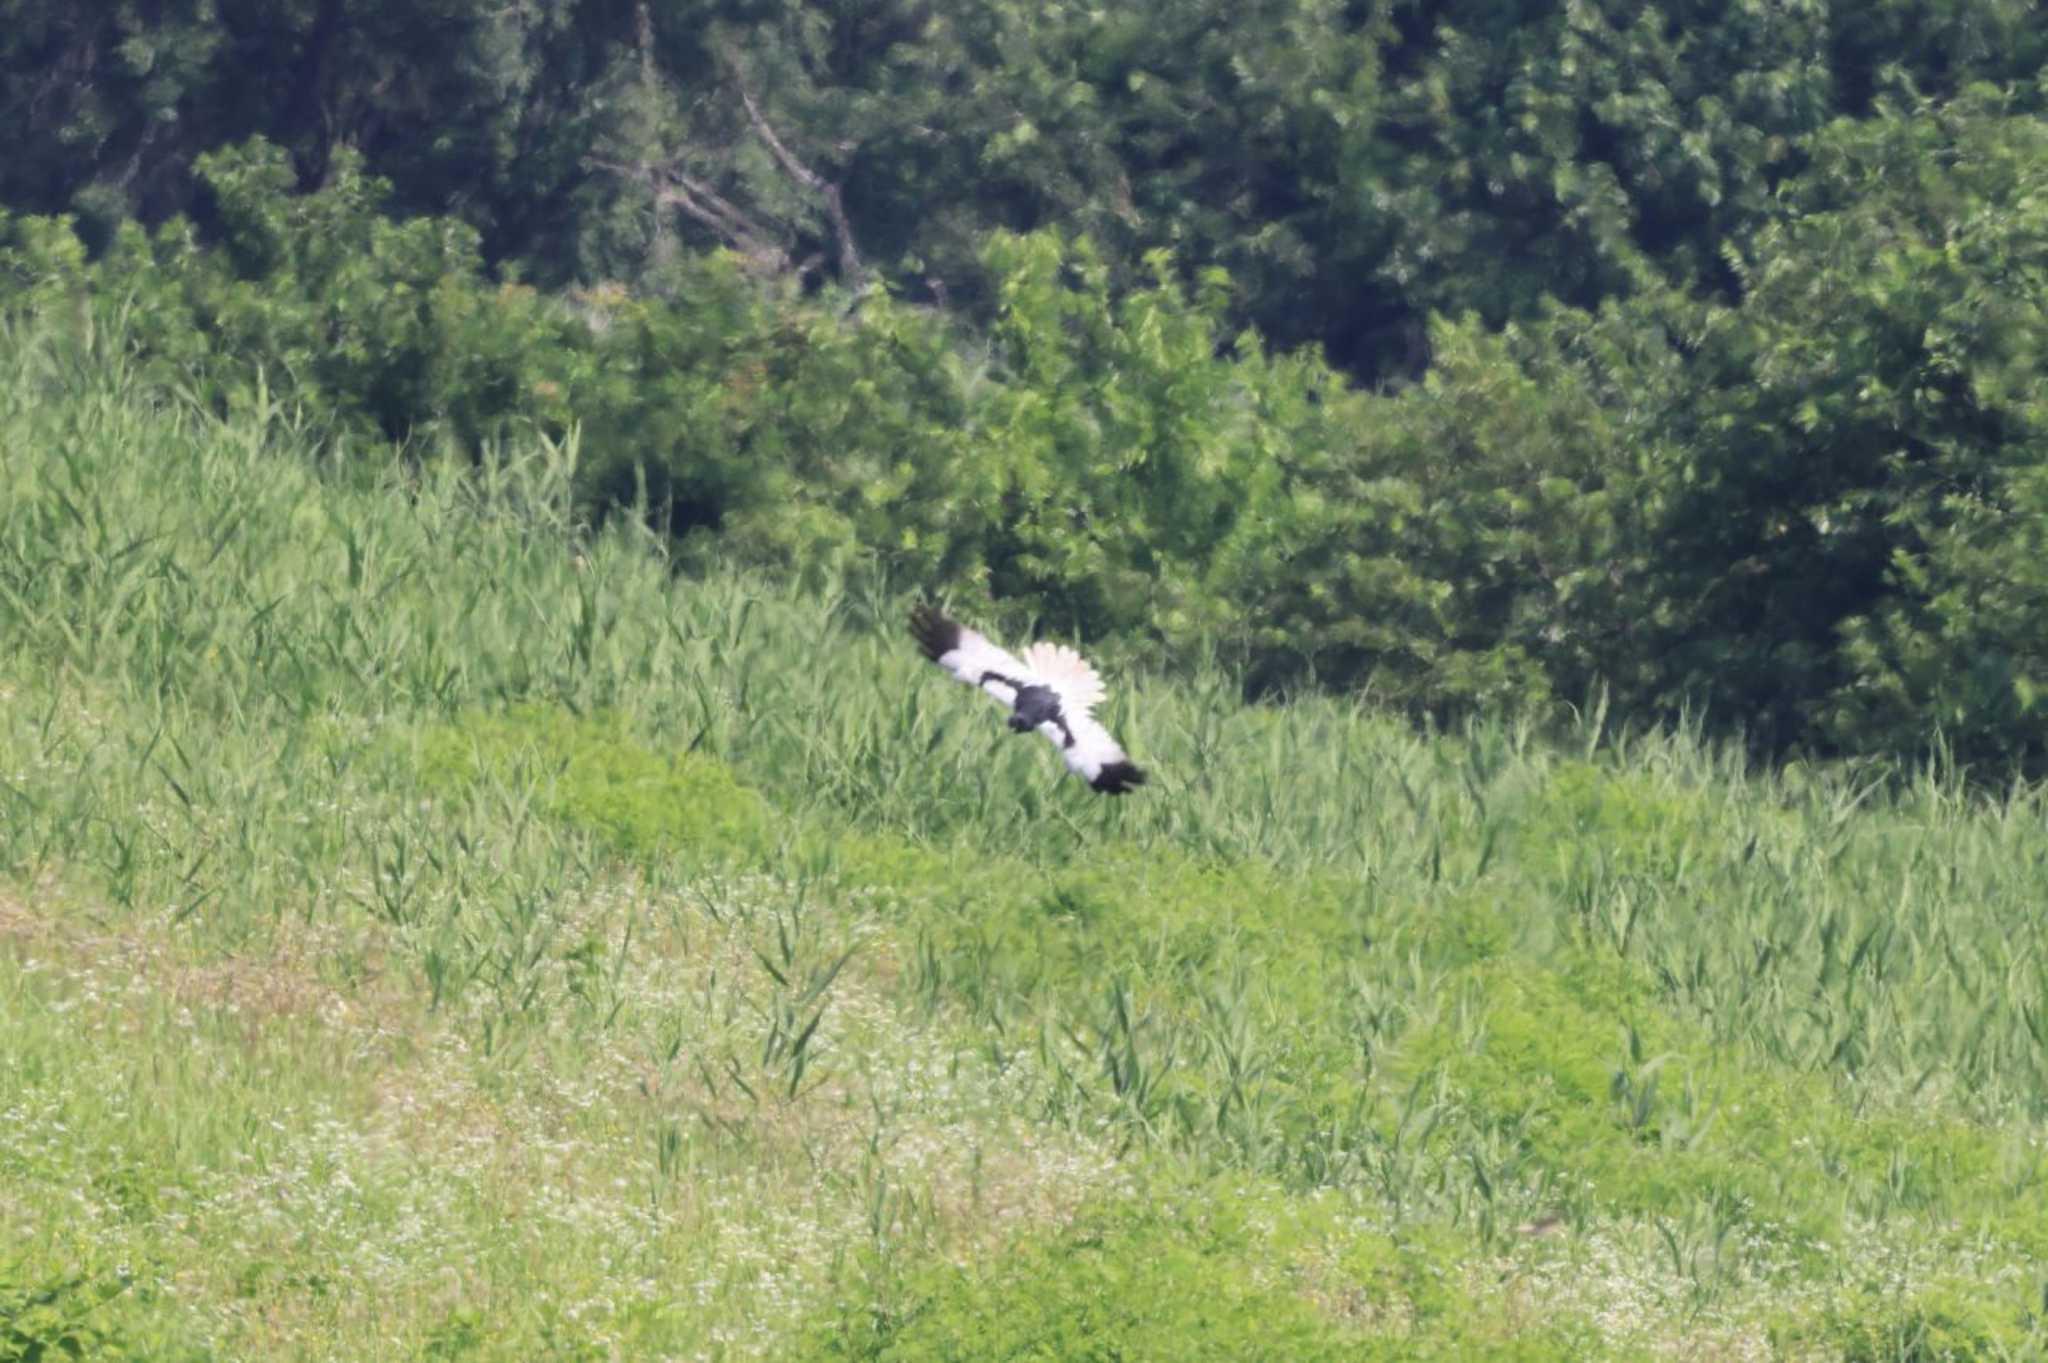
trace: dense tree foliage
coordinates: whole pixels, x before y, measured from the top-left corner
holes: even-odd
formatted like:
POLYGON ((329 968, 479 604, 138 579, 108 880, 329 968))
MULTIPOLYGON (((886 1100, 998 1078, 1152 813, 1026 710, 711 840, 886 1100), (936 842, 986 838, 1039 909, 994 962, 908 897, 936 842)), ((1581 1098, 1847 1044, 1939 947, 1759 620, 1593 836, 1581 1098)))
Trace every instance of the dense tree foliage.
POLYGON ((859 560, 902 581, 1015 602, 1065 626, 1228 650, 1256 687, 1358 686, 1418 712, 1581 702, 1603 687, 1626 714, 1660 720, 1694 707, 1770 752, 1908 754, 1937 742, 1988 770, 2048 767, 2048 469, 2041 356, 2048 329, 2048 135, 2040 121, 2048 31, 2024 0, 1501 5, 1498 1, 1175 0, 1112 8, 909 0, 858 6, 633 0, 539 6, 189 0, 87 7, 21 0, 0 27, 0 106, 18 140, 0 170, 0 277, 11 305, 78 317, 83 340, 117 333, 156 380, 225 407, 280 392, 345 445, 482 453, 504 437, 578 438, 593 511, 637 505, 676 532, 681 550, 810 571, 859 560))
POLYGON ((989 230, 1055 227, 1094 238, 1115 281, 1145 283, 1149 252, 1168 247, 1187 271, 1222 265, 1234 278, 1232 315, 1283 347, 1313 340, 1366 380, 1417 373, 1429 314, 1472 310, 1494 322, 1533 315, 1546 298, 1587 306, 1658 279, 1692 290, 1730 290, 1722 248, 1777 215, 1776 189, 1806 163, 1809 138, 1834 116, 1866 116, 1881 99, 1945 98, 1975 82, 2031 82, 2048 54, 2048 32, 2027 0, 1888 0, 1874 5, 1678 0, 1654 7, 1589 0, 1521 7, 1492 1, 1176 0, 1108 7, 918 0, 862 5, 625 0, 511 6, 477 0, 172 0, 92 6, 17 0, 0 29, 0 113, 18 139, 0 170, 0 202, 22 212, 78 212, 96 245, 120 220, 209 211, 196 166, 200 154, 257 134, 291 151, 301 187, 323 183, 343 147, 392 184, 396 211, 454 215, 478 230, 486 257, 543 284, 653 281, 685 245, 733 245, 767 269, 887 280, 987 319, 995 303, 978 244, 989 230))

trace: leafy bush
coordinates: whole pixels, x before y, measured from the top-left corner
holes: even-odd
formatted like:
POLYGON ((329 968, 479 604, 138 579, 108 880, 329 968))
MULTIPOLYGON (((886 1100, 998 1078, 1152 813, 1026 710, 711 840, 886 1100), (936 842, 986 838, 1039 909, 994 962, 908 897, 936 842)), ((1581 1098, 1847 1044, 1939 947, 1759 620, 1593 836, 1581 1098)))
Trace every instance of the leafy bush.
POLYGON ((1870 614, 1845 621, 1845 661, 1854 679, 1833 693, 1825 721, 1844 745, 1865 751, 1914 751, 1935 735, 1955 755, 1983 771, 2039 770, 2048 746, 2048 463, 2007 472, 1988 493, 1946 495, 1937 508, 1942 522, 1929 528, 1919 552, 1895 552, 1890 573, 1899 590, 1870 614))
POLYGON ((429 788, 458 791, 486 782, 533 788, 542 811, 593 834, 625 856, 645 859, 686 847, 727 857, 761 850, 768 835, 768 811, 758 795, 740 785, 721 761, 694 753, 655 754, 633 743, 617 724, 527 705, 496 715, 474 714, 428 733, 421 741, 419 776, 429 788))
POLYGON ((72 1276, 31 1283, 17 1281, 16 1273, 0 1267, 0 1363, 35 1363, 46 1358, 95 1358, 119 1347, 118 1335, 102 1320, 102 1308, 129 1288, 127 1280, 112 1275, 104 1279, 72 1276))
POLYGON ((816 1331, 810 1357, 897 1363, 939 1363, 943 1360, 1334 1360, 1540 1360, 1583 1353, 1591 1338, 1578 1321, 1554 1318, 1535 1328, 1466 1291, 1460 1260, 1470 1245, 1454 1237, 1409 1236, 1402 1245, 1376 1236, 1344 1235, 1348 1248, 1335 1263, 1305 1266, 1305 1252, 1328 1232, 1316 1213, 1261 1202, 1254 1190, 1212 1182, 1086 1212, 1056 1233, 1007 1247, 1000 1256, 978 1265, 924 1268, 895 1283, 882 1299, 846 1304, 834 1322, 816 1331))
POLYGON ((88 265, 67 229, 45 220, 16 219, 0 235, 0 264, 33 306, 80 294, 99 310, 95 322, 118 326, 149 380, 190 391, 221 411, 248 400, 260 386, 283 395, 337 432, 474 447, 511 426, 537 421, 558 429, 568 418, 565 398, 583 331, 564 310, 528 289, 494 287, 483 275, 475 232, 451 219, 389 220, 379 211, 387 186, 363 174, 359 157, 339 153, 326 186, 316 194, 296 194, 294 174, 282 151, 257 142, 200 157, 199 171, 216 201, 224 234, 217 247, 203 245, 189 223, 176 219, 152 233, 124 223, 103 255, 88 265))
POLYGON ((1973 1283, 1903 1292, 1869 1288, 1831 1304, 1817 1319, 1778 1329, 1773 1341, 1784 1346, 1809 1349, 1818 1346, 1847 1363, 1977 1363, 2032 1355, 2044 1344, 2040 1322, 2014 1318, 2008 1311, 1985 1301, 1973 1283))
POLYGON ((1565 312, 1540 328, 1490 335, 1473 319, 1439 324, 1434 333, 1439 362, 1425 382, 1388 398, 1315 393, 1312 438, 1279 444, 1284 506, 1266 519, 1267 537, 1216 580, 1249 633, 1258 676, 1278 681, 1308 675, 1442 715, 1477 705, 1533 706, 1584 696, 1593 679, 1639 665, 1628 644, 1637 571, 1645 553, 1644 469, 1654 464, 1658 442, 1646 433, 1638 394, 1618 402, 1618 387, 1641 388, 1657 377, 1653 344, 1618 322, 1565 312), (1634 348, 1609 364, 1624 371, 1618 382, 1594 369, 1578 352, 1619 344, 1634 348))
POLYGON ((1672 424, 1686 456, 1671 469, 1657 574, 1670 622, 1659 634, 1667 656, 1664 696, 1708 695, 1774 748, 1797 741, 1849 752, 1914 751, 1940 726, 1958 731, 1971 758, 2043 760, 2040 719, 2020 720, 2037 657, 2026 611, 2001 610, 1996 599, 2028 588, 2030 568, 2015 562, 2037 513, 2027 488, 2048 455, 2048 388, 2039 365, 2039 339, 2048 323, 2048 237, 2043 234, 2048 138, 2037 119, 2007 113, 1997 92, 1976 90, 1951 105, 1882 110, 1871 120, 1833 125, 1814 143, 1814 165, 1789 190, 1792 212, 1760 233, 1739 262, 1746 299, 1707 326, 1672 424))
POLYGON ((1088 1216, 1051 1238, 1014 1247, 986 1269, 930 1269, 902 1287, 900 1300, 888 1309, 854 1308, 820 1342, 815 1356, 894 1363, 939 1363, 944 1360, 1060 1360, 1171 1359, 1205 1360, 1357 1358, 1364 1338, 1322 1318, 1293 1291, 1259 1283, 1257 1252, 1227 1205, 1173 1214, 1120 1210, 1088 1216))

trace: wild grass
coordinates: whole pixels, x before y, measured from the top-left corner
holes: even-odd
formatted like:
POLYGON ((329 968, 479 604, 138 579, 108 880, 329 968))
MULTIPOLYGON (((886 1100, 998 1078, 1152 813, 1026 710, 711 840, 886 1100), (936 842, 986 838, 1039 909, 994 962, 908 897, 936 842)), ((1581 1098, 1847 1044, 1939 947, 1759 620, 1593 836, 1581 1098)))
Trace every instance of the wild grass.
POLYGON ((2044 1290, 2048 800, 2034 787, 1974 795, 1944 771, 1753 770, 1686 734, 1538 734, 1504 719, 1432 736, 1328 696, 1249 707, 1220 668, 1090 640, 1115 676, 1109 720, 1156 776, 1130 800, 1096 798, 906 646, 902 595, 854 575, 820 592, 744 576, 681 577, 633 524, 582 525, 567 495, 576 446, 504 448, 479 469, 318 447, 263 395, 224 417, 125 380, 116 337, 88 347, 15 322, 0 349, 0 1358, 75 1344, 137 1356, 444 1357, 1044 1356, 2009 1358, 2040 1352, 2044 1290))

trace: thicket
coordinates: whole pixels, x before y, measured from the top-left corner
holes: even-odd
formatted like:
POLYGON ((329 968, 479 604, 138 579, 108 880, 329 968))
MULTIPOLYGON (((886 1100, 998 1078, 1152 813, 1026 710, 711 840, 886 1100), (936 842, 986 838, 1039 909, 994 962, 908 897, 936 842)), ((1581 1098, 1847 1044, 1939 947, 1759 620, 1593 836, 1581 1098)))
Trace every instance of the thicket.
POLYGON ((1654 281, 1731 296, 1724 246, 1776 214, 1775 191, 1807 166, 1810 139, 1831 121, 1991 83, 2012 86, 2035 112, 2048 35, 2029 0, 1872 0, 1505 3, 1501 0, 1177 0, 1082 6, 1015 0, 889 0, 842 6, 726 0, 574 0, 534 7, 475 0, 163 0, 143 6, 20 0, 0 34, 0 119, 15 135, 0 171, 0 203, 23 212, 80 214, 96 247, 124 220, 211 214, 195 158, 258 135, 288 150, 301 188, 323 183, 344 148, 360 150, 404 214, 454 214, 479 232, 487 257, 549 288, 606 279, 651 285, 689 248, 722 242, 769 268, 852 284, 869 276, 988 321, 997 299, 981 246, 990 231, 1054 227, 1096 240, 1119 283, 1146 280, 1146 254, 1169 247, 1189 275, 1220 265, 1236 280, 1230 327, 1253 324, 1279 347, 1314 341, 1365 382, 1419 372, 1431 313, 1531 318, 1551 299, 1588 307, 1654 281))
POLYGON ((581 433, 580 489, 595 516, 635 507, 666 521, 686 561, 722 558, 824 579, 848 567, 1033 613, 1056 628, 1226 656, 1261 690, 1322 683, 1441 718, 1480 706, 1555 708, 1606 694, 1617 715, 1664 722, 1691 708, 1770 754, 1916 755, 1935 745, 1985 773, 2048 768, 2048 566, 2043 565, 2044 178, 2037 29, 2019 4, 1645 11, 1186 5, 1132 13, 995 6, 752 11, 650 5, 501 13, 450 0, 437 6, 264 12, 228 4, 79 16, 54 6, 0 38, 0 106, 21 114, 25 152, 0 173, 0 201, 76 215, 0 220, 6 304, 128 336, 142 373, 224 409, 280 393, 370 458, 476 453, 516 432, 581 433), (301 78, 269 95, 233 75, 254 60, 301 78))

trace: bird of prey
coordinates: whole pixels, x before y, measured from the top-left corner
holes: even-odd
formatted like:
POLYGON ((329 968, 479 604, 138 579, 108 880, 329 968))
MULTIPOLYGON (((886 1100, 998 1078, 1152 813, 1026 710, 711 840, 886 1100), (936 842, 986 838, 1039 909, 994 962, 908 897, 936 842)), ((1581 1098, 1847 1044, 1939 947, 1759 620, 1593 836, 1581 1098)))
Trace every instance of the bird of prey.
POLYGON ((1019 733, 1036 730, 1059 748, 1070 770, 1084 778, 1096 792, 1120 796, 1146 781, 1146 776, 1091 711, 1106 693, 1094 669, 1069 646, 1042 642, 1025 647, 1021 657, 1011 655, 974 630, 961 625, 927 602, 913 606, 909 625, 924 654, 962 682, 985 691, 1010 708, 1009 727, 1019 733))

